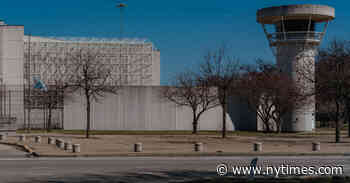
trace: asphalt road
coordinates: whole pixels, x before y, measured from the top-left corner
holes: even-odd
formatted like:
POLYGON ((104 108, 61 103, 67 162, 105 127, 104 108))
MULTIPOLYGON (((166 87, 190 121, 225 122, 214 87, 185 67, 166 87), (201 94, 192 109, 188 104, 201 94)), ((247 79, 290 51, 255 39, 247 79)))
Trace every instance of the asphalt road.
POLYGON ((0 158, 20 158, 25 157, 25 155, 28 154, 20 150, 13 146, 1 145, 0 143, 0 158))
MULTIPOLYGON (((110 182, 129 183, 148 182, 152 183, 163 182, 170 182, 218 176, 216 172, 216 166, 224 162, 228 165, 248 165, 253 157, 189 157, 185 158, 148 157, 129 157, 107 158, 17 158, 0 158, 0 182, 55 182, 59 183, 94 182, 110 182)), ((271 165, 277 165, 284 164, 300 166, 319 166, 340 165, 344 165, 344 172, 349 175, 350 171, 350 158, 346 157, 259 157, 258 164, 271 165)))
MULTIPOLYGON (((104 158, 27 158, 25 153, 18 150, 13 147, 5 146, 0 145, 0 182, 20 182, 22 183, 29 182, 74 183, 79 182, 99 182, 104 183, 108 182, 127 183, 151 183, 176 182, 195 179, 218 176, 216 170, 218 165, 224 163, 229 167, 238 165, 245 166, 249 165, 251 161, 254 157, 177 157, 126 157, 104 158)), ((328 156, 308 157, 290 157, 258 157, 258 165, 267 166, 280 166, 281 164, 293 166, 335 166, 342 165, 345 175, 350 175, 350 157, 336 156, 332 157, 328 156)), ((229 169, 228 175, 233 176, 229 169)))

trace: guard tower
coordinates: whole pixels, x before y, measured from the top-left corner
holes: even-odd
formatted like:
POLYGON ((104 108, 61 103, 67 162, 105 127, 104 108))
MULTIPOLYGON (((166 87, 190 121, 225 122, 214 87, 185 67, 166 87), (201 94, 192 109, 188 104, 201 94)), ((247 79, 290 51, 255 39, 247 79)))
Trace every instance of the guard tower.
MULTIPOLYGON (((288 5, 286 6, 272 7, 260 9, 257 12, 257 22, 261 24, 268 39, 270 47, 272 48, 273 53, 276 57, 278 67, 284 72, 288 73, 299 86, 302 86, 304 92, 312 92, 315 87, 313 83, 306 79, 305 75, 306 73, 308 77, 314 78, 315 66, 315 57, 317 54, 318 47, 322 40, 329 22, 335 18, 335 11, 332 7, 320 5, 288 5), (301 74, 298 69, 299 67, 308 68, 308 72, 303 72, 304 74, 301 74)), ((291 114, 286 117, 289 122, 283 127, 283 130, 292 132, 311 131, 315 129, 315 97, 309 97, 309 102, 301 107, 292 111, 291 114)))

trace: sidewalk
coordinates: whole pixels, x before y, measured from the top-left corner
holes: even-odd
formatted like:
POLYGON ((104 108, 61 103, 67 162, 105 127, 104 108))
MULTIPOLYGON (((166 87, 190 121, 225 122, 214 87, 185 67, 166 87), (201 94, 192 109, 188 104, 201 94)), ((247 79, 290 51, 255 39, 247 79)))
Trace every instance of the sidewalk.
POLYGON ((22 145, 27 145, 31 150, 35 151, 38 155, 47 157, 92 156, 220 156, 243 155, 346 155, 350 154, 350 138, 343 138, 343 143, 333 143, 333 136, 323 135, 322 136, 298 138, 286 137, 262 137, 230 136, 225 140, 216 135, 95 135, 88 139, 81 135, 49 134, 31 134, 26 136, 26 142, 18 142, 18 137, 8 137, 6 142, 15 143, 22 145), (60 138, 66 141, 81 145, 81 153, 77 153, 67 152, 47 143, 49 137, 60 138), (253 151, 253 142, 263 142, 263 148, 262 152, 257 153, 253 151), (201 141, 204 145, 203 153, 194 152, 194 144, 201 141), (321 142, 321 151, 317 152, 312 152, 312 142, 315 141, 321 142), (134 144, 140 142, 143 144, 143 152, 139 153, 134 153, 134 144), (34 136, 42 136, 41 143, 34 143, 34 136))

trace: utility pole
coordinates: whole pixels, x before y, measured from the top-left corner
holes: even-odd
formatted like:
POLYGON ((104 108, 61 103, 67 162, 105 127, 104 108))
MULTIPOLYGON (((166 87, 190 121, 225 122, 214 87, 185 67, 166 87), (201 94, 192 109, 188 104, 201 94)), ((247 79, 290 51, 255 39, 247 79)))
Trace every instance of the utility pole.
POLYGON ((120 39, 124 38, 123 37, 124 21, 124 10, 127 6, 126 2, 125 4, 124 1, 118 1, 117 7, 120 11, 120 39))

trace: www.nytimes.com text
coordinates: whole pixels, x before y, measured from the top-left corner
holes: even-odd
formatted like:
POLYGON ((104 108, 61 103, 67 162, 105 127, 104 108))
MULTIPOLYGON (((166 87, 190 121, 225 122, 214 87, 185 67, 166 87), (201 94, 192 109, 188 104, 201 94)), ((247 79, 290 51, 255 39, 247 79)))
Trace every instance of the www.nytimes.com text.
POLYGON ((226 164, 221 164, 217 166, 217 171, 218 175, 223 176, 227 175, 240 176, 276 176, 276 177, 281 176, 300 175, 321 176, 325 175, 329 176, 336 175, 341 175, 345 172, 343 166, 321 166, 317 167, 313 166, 288 166, 290 165, 271 166, 262 167, 256 166, 230 166, 226 164))

